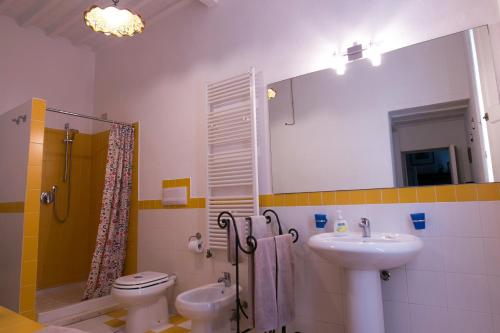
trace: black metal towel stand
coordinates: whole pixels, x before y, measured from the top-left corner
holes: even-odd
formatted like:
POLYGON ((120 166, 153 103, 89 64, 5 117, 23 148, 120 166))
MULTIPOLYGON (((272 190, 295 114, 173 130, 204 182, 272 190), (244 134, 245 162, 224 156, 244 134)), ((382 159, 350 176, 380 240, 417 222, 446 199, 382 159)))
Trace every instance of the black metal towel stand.
MULTIPOLYGON (((236 311, 237 333, 245 333, 250 331, 251 329, 247 329, 241 332, 240 326, 241 314, 248 319, 248 315, 245 313, 244 308, 240 299, 239 282, 239 250, 246 254, 253 254, 257 248, 257 240, 252 234, 251 218, 246 218, 249 223, 249 236, 246 237, 246 244, 249 249, 245 249, 242 245, 240 241, 239 233, 234 216, 229 211, 223 211, 218 216, 217 222, 219 227, 223 229, 229 228, 229 223, 232 223, 234 232, 235 241, 235 245, 236 294, 236 311)), ((283 230, 278 215, 274 210, 269 209, 264 211, 262 215, 265 216, 267 224, 272 223, 272 218, 269 214, 273 214, 277 222, 279 235, 283 235, 283 230)), ((298 231, 291 227, 288 232, 293 238, 293 243, 297 243, 299 236, 298 231)), ((286 327, 282 327, 282 333, 286 333, 286 327)), ((274 330, 270 332, 275 332, 274 330)))

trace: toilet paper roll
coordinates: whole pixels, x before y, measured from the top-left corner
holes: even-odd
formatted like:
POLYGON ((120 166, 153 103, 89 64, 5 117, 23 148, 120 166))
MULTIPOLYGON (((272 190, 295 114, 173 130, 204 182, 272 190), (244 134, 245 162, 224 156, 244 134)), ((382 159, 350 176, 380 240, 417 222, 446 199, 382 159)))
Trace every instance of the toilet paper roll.
POLYGON ((193 252, 200 253, 202 253, 204 249, 203 246, 203 242, 202 240, 194 239, 188 242, 188 249, 193 252))

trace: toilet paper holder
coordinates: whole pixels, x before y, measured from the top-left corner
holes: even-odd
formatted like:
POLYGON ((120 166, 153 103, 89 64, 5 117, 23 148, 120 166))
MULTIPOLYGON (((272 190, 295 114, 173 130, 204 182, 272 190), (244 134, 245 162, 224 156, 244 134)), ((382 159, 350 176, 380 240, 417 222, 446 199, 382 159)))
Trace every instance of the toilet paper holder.
POLYGON ((189 237, 188 242, 189 242, 194 238, 198 239, 199 241, 202 237, 201 233, 197 232, 196 234, 189 237))

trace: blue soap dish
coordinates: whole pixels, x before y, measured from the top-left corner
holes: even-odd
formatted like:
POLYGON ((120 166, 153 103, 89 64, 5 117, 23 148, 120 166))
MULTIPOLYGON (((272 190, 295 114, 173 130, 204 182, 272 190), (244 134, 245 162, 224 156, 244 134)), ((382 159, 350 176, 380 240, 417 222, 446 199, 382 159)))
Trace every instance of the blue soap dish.
POLYGON ((411 219, 416 230, 420 230, 425 229, 426 223, 425 213, 414 213, 410 214, 411 219))

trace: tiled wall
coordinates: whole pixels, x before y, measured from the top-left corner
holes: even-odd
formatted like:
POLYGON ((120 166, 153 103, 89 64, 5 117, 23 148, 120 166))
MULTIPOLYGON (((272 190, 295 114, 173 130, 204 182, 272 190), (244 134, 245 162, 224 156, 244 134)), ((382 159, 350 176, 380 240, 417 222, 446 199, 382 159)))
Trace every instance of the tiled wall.
MULTIPOLYGON (((337 209, 341 209, 353 230, 357 230, 356 224, 362 216, 371 219, 373 231, 412 233, 421 237, 424 242, 424 249, 416 259, 405 267, 392 270, 392 279, 387 282, 382 282, 386 328, 386 333, 463 332, 497 332, 500 328, 500 248, 500 201, 474 201, 458 203, 379 204, 295 207, 274 207, 287 228, 293 227, 298 229, 301 237, 299 243, 295 245, 296 263, 296 274, 297 320, 292 329, 304 332, 343 332, 345 309, 345 280, 342 268, 325 261, 310 251, 306 243, 308 238, 315 233, 313 218, 314 213, 327 213, 332 221, 337 209), (426 212, 428 220, 427 230, 415 231, 408 218, 410 212, 426 212)), ((331 222, 328 229, 332 230, 331 222)))
MULTIPOLYGON (((88 277, 91 262, 94 251, 100 215, 108 146, 109 131, 93 134, 77 133, 72 149, 71 192, 70 211, 67 221, 61 223, 56 220, 53 213, 53 205, 42 205, 41 209, 38 268, 37 289, 42 289, 74 282, 85 281, 88 277)), ((54 185, 58 185, 58 215, 63 216, 66 209, 66 197, 67 185, 62 182, 64 167, 65 147, 63 143, 64 131, 55 129, 45 129, 45 142, 43 160, 43 166, 42 189, 47 190, 54 185)), ((137 178, 135 171, 135 196, 132 200, 131 219, 129 229, 129 241, 127 254, 126 273, 132 273, 136 271, 137 252, 137 178)), ((137 152, 134 167, 137 168, 137 152)))
MULTIPOLYGON (((32 99, 32 116, 31 120, 28 167, 25 199, 24 203, 20 202, 3 204, 2 209, 11 211, 23 208, 24 215, 22 248, 21 271, 19 299, 19 313, 33 319, 37 316, 35 307, 37 283, 37 273, 40 213, 40 203, 39 199, 42 185, 42 170, 45 126, 45 111, 46 105, 45 101, 38 99, 32 99)), ((134 171, 129 228, 129 238, 125 270, 126 275, 137 271, 137 246, 138 202, 138 132, 139 128, 138 124, 133 124, 136 130, 135 139, 135 150, 133 164, 134 171)), ((73 241, 64 236, 65 243, 73 241)), ((97 194, 94 198, 102 199, 97 194)), ((73 266, 67 269, 72 270, 73 266)))
MULTIPOLYGON (((139 226, 138 271, 152 270, 177 275, 177 281, 175 285, 169 292, 168 297, 171 311, 175 311, 174 302, 175 296, 181 292, 209 283, 216 282, 224 271, 231 272, 234 280, 234 268, 228 263, 225 251, 216 251, 213 258, 207 259, 204 253, 194 253, 187 250, 188 238, 200 231, 206 243, 206 213, 204 209, 185 209, 148 209, 139 211, 139 226)), ((244 286, 247 286, 246 279, 245 265, 242 265, 241 276, 244 286)))
MULTIPOLYGON (((327 213, 331 222, 337 209, 341 209, 352 230, 357 230, 356 225, 362 216, 371 219, 373 231, 413 233, 421 237, 425 244, 422 253, 407 266, 392 270, 392 280, 382 283, 387 333, 470 332, 500 333, 500 200, 500 184, 485 184, 435 187, 332 192, 260 196, 262 207, 275 209, 286 228, 294 227, 300 232, 300 241, 293 246, 296 258, 296 302, 297 320, 289 327, 290 331, 311 332, 345 332, 345 282, 343 269, 322 259, 310 251, 306 244, 309 237, 315 233, 313 218, 315 213, 327 213), (408 218, 410 212, 426 212, 428 221, 427 230, 415 231, 408 218)), ((174 293, 214 281, 223 270, 235 271, 225 261, 225 253, 217 253, 214 260, 187 251, 185 243, 190 234, 205 231, 205 209, 185 209, 173 210, 147 209, 142 205, 139 223, 139 270, 151 269, 177 274, 179 279, 174 293)), ((332 223, 328 223, 328 231, 332 231, 332 223)))
POLYGON ((21 268, 21 277, 19 303, 19 313, 33 319, 35 318, 35 300, 37 268, 37 253, 39 229, 40 207, 40 200, 42 168, 42 162, 44 135, 45 115, 45 110, 46 106, 45 101, 38 99, 33 99, 32 104, 30 138, 26 189, 24 209, 23 238, 21 268))
POLYGON ((163 180, 162 184, 162 188, 187 187, 187 192, 188 202, 186 206, 164 206, 161 200, 143 200, 139 202, 139 209, 172 209, 201 208, 205 208, 205 198, 195 198, 191 197, 191 178, 180 178, 178 179, 171 179, 163 180))
POLYGON ((453 202, 482 201, 489 200, 500 200, 500 183, 491 183, 487 184, 469 184, 442 186, 410 187, 345 191, 320 192, 279 194, 268 194, 260 196, 260 203, 261 207, 281 206, 309 206, 332 205, 350 205, 373 204, 410 203, 453 202))
MULTIPOLYGON (((97 175, 92 162, 92 135, 81 133, 76 134, 72 148, 71 171, 71 193, 70 208, 67 220, 60 223, 56 218, 53 211, 54 205, 40 205, 40 224, 38 254, 37 290, 73 282, 85 281, 88 276, 91 258, 94 249, 98 218, 90 215, 91 198, 96 199, 92 196, 91 185, 94 179, 104 178, 104 171, 97 175)), ((56 203, 58 215, 62 218, 66 213, 68 208, 66 200, 68 191, 68 183, 63 182, 65 151, 64 138, 65 130, 45 128, 42 180, 42 189, 47 192, 55 184, 58 188, 56 203)))

